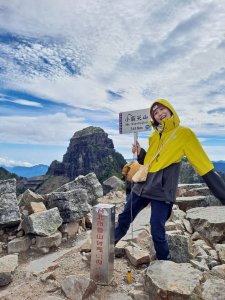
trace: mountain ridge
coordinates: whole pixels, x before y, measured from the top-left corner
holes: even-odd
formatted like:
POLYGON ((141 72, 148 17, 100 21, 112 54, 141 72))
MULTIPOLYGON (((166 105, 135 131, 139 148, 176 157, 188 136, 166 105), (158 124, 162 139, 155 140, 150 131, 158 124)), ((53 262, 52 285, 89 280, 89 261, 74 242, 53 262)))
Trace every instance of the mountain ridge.
POLYGON ((13 173, 19 176, 29 178, 36 176, 45 175, 47 171, 49 166, 47 165, 41 164, 37 164, 39 165, 30 166, 32 167, 18 166, 10 167, 2 165, 2 167, 8 171, 8 172, 13 173))

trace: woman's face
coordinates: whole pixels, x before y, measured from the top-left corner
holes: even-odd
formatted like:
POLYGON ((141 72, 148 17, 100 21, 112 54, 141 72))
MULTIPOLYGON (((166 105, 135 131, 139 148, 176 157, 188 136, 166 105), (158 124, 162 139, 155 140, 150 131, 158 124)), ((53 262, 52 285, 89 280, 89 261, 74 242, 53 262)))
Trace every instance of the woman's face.
POLYGON ((163 119, 167 118, 167 119, 172 117, 172 113, 171 112, 167 107, 163 106, 159 106, 155 111, 154 109, 153 115, 155 120, 160 124, 161 124, 163 119))

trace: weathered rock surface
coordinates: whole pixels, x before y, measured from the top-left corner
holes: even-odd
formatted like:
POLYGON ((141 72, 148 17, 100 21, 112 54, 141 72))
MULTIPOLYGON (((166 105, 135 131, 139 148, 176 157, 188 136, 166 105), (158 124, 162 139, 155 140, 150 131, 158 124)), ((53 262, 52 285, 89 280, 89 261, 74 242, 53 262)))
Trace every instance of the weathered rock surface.
POLYGON ((103 189, 103 191, 104 195, 110 192, 111 191, 116 191, 121 189, 125 187, 125 185, 124 181, 123 181, 117 177, 115 176, 113 176, 107 179, 102 183, 103 189))
POLYGON ((90 173, 85 176, 79 175, 75 180, 65 184, 59 188, 54 191, 55 192, 65 192, 74 190, 78 189, 82 189, 86 190, 87 194, 87 202, 91 205, 93 206, 97 204, 97 200, 98 198, 103 196, 103 191, 102 187, 95 174, 94 173, 90 173))
POLYGON ((31 237, 27 235, 19 238, 14 239, 8 243, 8 253, 10 254, 14 253, 18 253, 27 251, 30 247, 31 243, 31 237))
POLYGON ((211 299, 220 300, 224 300, 225 298, 225 280, 218 278, 209 278, 204 282, 203 287, 202 298, 200 299, 207 300, 213 300, 211 299))
POLYGON ((67 237, 67 238, 75 236, 78 233, 79 229, 79 222, 77 221, 76 221, 69 223, 65 223, 61 225, 59 229, 63 235, 63 237, 67 237))
POLYGON ((187 213, 186 218, 189 219, 194 229, 200 233, 200 235, 212 243, 219 243, 225 241, 225 206, 210 206, 212 207, 198 208, 194 208, 187 211, 187 213))
POLYGON ((86 189, 82 189, 78 188, 80 189, 73 190, 66 192, 55 192, 51 193, 47 201, 47 204, 48 208, 53 208, 57 207, 59 211, 64 223, 67 223, 75 221, 82 218, 86 214, 90 212, 90 209, 87 201, 88 197, 86 189))
POLYGON ((132 298, 134 300, 149 300, 149 298, 148 294, 140 290, 131 290, 129 293, 129 294, 132 298))
POLYGON ((169 247, 172 261, 176 262, 177 263, 186 263, 190 261, 191 257, 191 241, 189 237, 179 234, 174 233, 176 232, 169 233, 171 232, 167 232, 168 240, 169 247))
POLYGON ((19 206, 24 206, 26 210, 28 205, 29 207, 30 205, 31 202, 36 202, 36 203, 40 202, 44 202, 44 198, 40 195, 36 193, 35 193, 29 189, 27 189, 24 193, 20 195, 18 201, 19 199, 19 206))
POLYGON ((176 203, 179 207, 182 210, 186 212, 188 210, 192 208, 200 207, 213 206, 220 206, 222 205, 220 201, 216 198, 213 196, 207 196, 195 195, 193 196, 177 197, 176 199, 176 203))
POLYGON ((126 255, 130 261, 134 266, 137 266, 143 264, 148 264, 150 261, 150 257, 148 252, 142 249, 135 244, 132 245, 134 246, 130 245, 125 247, 125 251, 126 255))
POLYGON ((48 236, 37 236, 36 239, 36 245, 38 248, 42 248, 45 247, 50 248, 54 246, 54 247, 58 247, 61 244, 62 240, 62 236, 61 232, 58 231, 53 234, 48 236))
POLYGON ((72 275, 67 277, 66 277, 64 281, 62 283, 62 289, 68 299, 73 300, 80 300, 88 298, 90 295, 94 293, 97 288, 97 286, 93 280, 87 278, 79 277, 77 277, 72 275))
POLYGON ((56 207, 46 211, 34 213, 33 214, 26 217, 24 219, 21 224, 21 225, 24 230, 26 234, 31 233, 36 234, 42 236, 47 236, 51 235, 55 233, 62 223, 62 219, 60 215, 59 211, 57 207, 56 207))
POLYGON ((16 255, 6 255, 8 256, 1 257, 0 260, 0 287, 4 286, 8 284, 12 281, 13 272, 14 272, 18 265, 18 256, 16 255))
POLYGON ((0 226, 10 226, 19 224, 21 220, 20 215, 19 207, 17 202, 16 193, 16 179, 11 179, 7 180, 1 180, 0 183, 0 226))
POLYGON ((207 186, 203 186, 201 187, 197 187, 189 189, 183 196, 196 196, 200 195, 203 196, 207 196, 211 193, 208 187, 207 186))
POLYGON ((212 268, 212 272, 215 274, 221 276, 224 280, 225 278, 225 264, 221 264, 223 265, 219 265, 212 268))
POLYGON ((149 300, 176 299, 191 299, 200 300, 200 281, 202 277, 202 273, 194 268, 188 263, 183 263, 179 264, 169 261, 153 261, 150 265, 143 273, 144 286, 145 290, 149 295, 149 300))
POLYGON ((43 202, 30 202, 30 203, 27 207, 28 213, 30 214, 43 211, 46 211, 46 208, 43 202))
POLYGON ((216 250, 218 254, 219 258, 221 262, 221 263, 225 264, 225 244, 217 244, 215 247, 216 250))
POLYGON ((108 134, 104 132, 104 130, 98 127, 91 126, 79 131, 75 132, 73 136, 70 141, 69 147, 67 148, 67 152, 63 155, 63 162, 53 161, 50 166, 47 173, 49 175, 63 175, 68 177, 72 180, 76 177, 80 175, 85 175, 91 172, 95 173, 100 181, 102 181, 108 178, 113 175, 120 175, 122 167, 127 163, 121 154, 115 151, 114 146, 112 140, 108 138, 108 134))

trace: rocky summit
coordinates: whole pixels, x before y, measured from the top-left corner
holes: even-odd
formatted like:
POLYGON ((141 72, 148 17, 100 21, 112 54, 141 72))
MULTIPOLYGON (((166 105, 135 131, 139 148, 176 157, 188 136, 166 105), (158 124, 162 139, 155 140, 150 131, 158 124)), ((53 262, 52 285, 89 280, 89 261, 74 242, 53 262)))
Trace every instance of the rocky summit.
POLYGON ((52 162, 48 170, 47 175, 66 176, 72 180, 76 177, 80 175, 85 175, 93 171, 101 182, 111 176, 116 175, 121 178, 121 170, 126 162, 122 155, 115 151, 114 147, 113 142, 105 131, 99 127, 90 126, 80 131, 75 132, 73 136, 70 141, 69 147, 63 157, 63 161, 61 162, 56 161, 56 160, 52 162))

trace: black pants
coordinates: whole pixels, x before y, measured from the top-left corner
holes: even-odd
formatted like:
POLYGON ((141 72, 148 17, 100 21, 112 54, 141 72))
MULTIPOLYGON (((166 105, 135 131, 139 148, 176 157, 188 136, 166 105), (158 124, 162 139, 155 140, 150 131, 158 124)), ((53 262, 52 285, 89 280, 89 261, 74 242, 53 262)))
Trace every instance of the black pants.
POLYGON ((130 193, 126 203, 123 211, 118 217, 118 223, 115 229, 115 242, 119 241, 127 232, 129 228, 131 223, 142 209, 144 209, 151 202, 151 216, 150 221, 151 229, 151 233, 155 249, 157 258, 160 260, 165 260, 170 259, 170 257, 167 239, 166 240, 165 225, 166 221, 168 220, 171 214, 173 203, 167 203, 163 201, 151 200, 146 198, 140 197, 134 193, 130 193), (132 202, 132 214, 133 220, 131 220, 131 200, 132 202))

